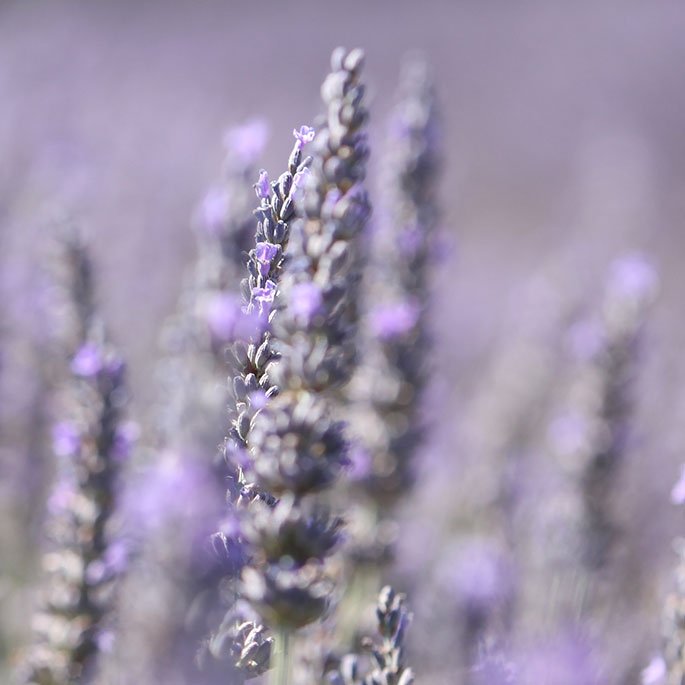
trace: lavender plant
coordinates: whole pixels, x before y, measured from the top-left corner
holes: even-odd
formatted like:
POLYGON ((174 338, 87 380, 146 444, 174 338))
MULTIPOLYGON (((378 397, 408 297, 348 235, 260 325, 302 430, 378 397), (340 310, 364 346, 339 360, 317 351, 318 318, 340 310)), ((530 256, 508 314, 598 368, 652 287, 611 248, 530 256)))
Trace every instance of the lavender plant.
POLYGON ((19 668, 18 681, 38 685, 64 685, 90 681, 97 669, 99 659, 111 640, 111 611, 115 589, 126 564, 127 550, 124 541, 117 538, 112 526, 119 490, 120 471, 131 447, 131 426, 124 419, 127 396, 123 361, 108 341, 94 304, 92 268, 86 247, 77 234, 69 232, 61 246, 66 279, 62 284, 65 350, 70 360, 60 404, 61 420, 54 425, 53 450, 56 461, 56 480, 49 500, 45 528, 47 543, 43 556, 44 592, 33 618, 34 639, 19 668))
POLYGON ((301 128, 288 173, 273 185, 270 206, 265 175, 256 186, 262 205, 255 250, 250 254, 250 276, 243 286, 247 315, 256 313, 259 319, 268 321, 272 330, 253 339, 249 347, 237 347, 236 356, 244 371, 234 382, 238 414, 232 430, 232 445, 248 449, 246 469, 254 477, 257 497, 251 499, 252 511, 244 532, 252 547, 252 560, 242 573, 242 593, 280 636, 274 677, 278 683, 290 682, 289 641, 292 632, 318 619, 327 607, 332 585, 324 563, 340 540, 340 521, 312 496, 331 487, 347 458, 341 422, 333 420, 330 399, 333 390, 348 380, 353 368, 357 310, 356 297, 361 249, 358 243, 370 208, 362 184, 367 140, 361 128, 367 118, 362 105, 363 87, 358 81, 363 59, 361 51, 336 50, 332 59, 332 71, 321 90, 327 107, 326 122, 315 138, 316 154, 306 197, 306 221, 292 237, 290 268, 281 276, 283 246, 290 236, 285 220, 295 217, 289 195, 295 179, 301 144, 311 137, 311 130, 301 128))
MULTIPOLYGON (((412 461, 424 432, 421 402, 427 375, 426 360, 429 347, 428 320, 430 277, 435 251, 434 236, 438 218, 436 188, 440 163, 437 112, 433 85, 425 64, 419 59, 407 63, 401 80, 399 101, 391 117, 383 184, 387 192, 385 214, 380 220, 365 278, 365 326, 358 342, 365 355, 349 392, 353 402, 350 421, 355 438, 358 460, 363 462, 355 482, 362 497, 362 510, 369 512, 361 516, 360 525, 367 532, 388 530, 387 520, 392 509, 409 490, 414 480, 412 461)), ((356 561, 378 562, 390 553, 381 536, 357 545, 353 556, 356 561)))

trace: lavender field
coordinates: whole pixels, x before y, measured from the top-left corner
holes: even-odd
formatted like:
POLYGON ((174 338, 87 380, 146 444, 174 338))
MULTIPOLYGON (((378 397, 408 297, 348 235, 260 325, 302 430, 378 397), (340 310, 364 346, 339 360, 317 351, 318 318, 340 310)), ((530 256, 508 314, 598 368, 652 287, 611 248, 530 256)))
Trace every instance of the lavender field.
POLYGON ((685 10, 680 3, 598 2, 317 2, 0 0, 0 683, 27 685, 685 685, 685 371, 684 346, 685 88, 685 10))

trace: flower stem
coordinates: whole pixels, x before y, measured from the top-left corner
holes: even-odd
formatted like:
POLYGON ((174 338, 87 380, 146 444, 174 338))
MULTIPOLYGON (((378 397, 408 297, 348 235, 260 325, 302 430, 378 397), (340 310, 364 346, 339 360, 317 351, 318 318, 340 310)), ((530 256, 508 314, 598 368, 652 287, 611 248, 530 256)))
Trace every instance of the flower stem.
POLYGON ((274 655, 273 656, 273 666, 270 672, 270 677, 269 681, 270 685, 290 685, 291 681, 290 629, 286 627, 280 627, 276 634, 274 655))

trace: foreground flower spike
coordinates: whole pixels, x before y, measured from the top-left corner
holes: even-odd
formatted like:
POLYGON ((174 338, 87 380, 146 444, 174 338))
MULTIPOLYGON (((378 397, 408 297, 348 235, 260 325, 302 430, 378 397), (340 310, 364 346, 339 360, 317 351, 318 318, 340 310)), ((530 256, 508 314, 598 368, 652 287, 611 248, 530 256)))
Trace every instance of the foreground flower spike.
MULTIPOLYGON (((232 536, 251 543, 250 568, 245 570, 243 594, 253 601, 264 617, 269 615, 270 602, 260 603, 254 598, 255 579, 262 579, 255 569, 265 569, 264 577, 278 575, 268 570, 274 563, 277 567, 282 558, 300 560, 304 565, 310 560, 305 551, 314 548, 303 544, 306 536, 316 530, 304 516, 285 501, 277 503, 266 482, 251 483, 245 479, 244 470, 251 477, 254 473, 253 456, 251 430, 256 418, 279 390, 270 377, 271 366, 280 357, 272 348, 271 326, 277 311, 276 301, 292 226, 296 218, 296 199, 311 160, 302 156, 303 146, 313 138, 313 129, 304 126, 294 131, 295 143, 289 158, 287 170, 275 181, 270 183, 266 172, 262 170, 254 187, 261 205, 254 211, 258 221, 254 246, 249 252, 247 264, 248 276, 242 282, 241 332, 232 348, 236 373, 232 380, 233 404, 232 428, 223 450, 229 482, 227 500, 242 514, 244 526, 232 536), (299 545, 304 559, 293 550, 299 545), (287 537, 279 541, 281 532, 287 537)), ((265 627, 249 618, 237 606, 231 606, 222 623, 208 642, 204 652, 219 660, 228 660, 231 668, 237 669, 236 678, 248 679, 260 675, 269 665, 273 638, 267 635, 265 627)))
POLYGON ((318 541, 304 556, 283 554, 245 572, 245 594, 266 618, 284 634, 316 620, 325 611, 332 588, 323 563, 339 539, 338 524, 325 516, 313 525, 310 497, 331 487, 347 461, 347 446, 340 422, 332 419, 332 391, 348 380, 353 369, 356 326, 358 265, 361 253, 360 239, 370 209, 361 183, 367 154, 366 137, 361 128, 367 118, 362 101, 364 89, 359 80, 364 55, 358 50, 348 51, 336 49, 332 58, 332 73, 326 78, 321 92, 327 108, 326 122, 315 138, 315 157, 305 199, 307 216, 300 232, 294 232, 291 247, 292 260, 282 280, 283 309, 273 321, 273 332, 280 358, 272 373, 279 392, 252 421, 249 444, 257 486, 282 499, 278 507, 294 506, 303 512, 298 525, 315 526, 301 535, 309 537, 315 528, 318 541))
POLYGON ((404 604, 404 596, 395 592, 389 585, 380 591, 376 613, 378 624, 378 636, 376 640, 366 639, 363 646, 371 653, 371 668, 363 676, 359 656, 353 654, 343 657, 337 669, 327 674, 327 684, 332 685, 412 685, 414 678, 412 670, 406 666, 405 647, 404 642, 411 618, 404 604))
POLYGON ((261 170, 259 180, 254 187, 261 204, 254 212, 258 221, 254 247, 249 252, 247 267, 249 274, 241 283, 244 302, 242 313, 247 341, 238 341, 233 348, 237 372, 232 383, 235 408, 231 438, 241 448, 246 448, 248 435, 252 421, 257 413, 277 390, 269 375, 269 369, 278 356, 272 348, 270 325, 274 303, 283 269, 292 224, 296 217, 295 196, 307 172, 311 158, 302 158, 303 145, 313 138, 314 130, 303 125, 299 130, 293 131, 295 143, 289 159, 287 169, 276 181, 269 183, 267 172, 261 170))
POLYGON ((305 192, 305 221, 302 230, 293 235, 293 263, 283 283, 283 300, 289 304, 274 327, 284 359, 277 369, 277 382, 283 388, 299 386, 318 392, 330 393, 350 380, 356 361, 356 336, 358 324, 358 293, 363 251, 363 233, 370 214, 370 204, 363 184, 369 151, 364 126, 368 118, 363 99, 365 89, 360 79, 364 56, 361 50, 346 51, 340 47, 332 55, 332 71, 323 82, 322 95, 326 109, 324 124, 317 132, 314 142, 314 159, 305 192))
POLYGON ((229 397, 223 382, 225 375, 225 346, 241 336, 244 325, 237 284, 242 276, 244 268, 244 253, 250 249, 254 235, 252 180, 267 137, 267 127, 261 120, 254 120, 228 130, 225 137, 226 156, 222 181, 209 189, 195 216, 197 256, 185 278, 176 311, 165 323, 161 337, 162 358, 156 369, 160 387, 158 404, 153 418, 157 429, 157 441, 164 447, 186 452, 212 450, 225 436, 220 428, 229 397))
POLYGON ((57 465, 56 481, 49 500, 45 530, 49 542, 43 557, 45 591, 41 607, 33 618, 34 641, 21 667, 20 682, 35 685, 63 685, 84 681, 96 672, 99 658, 111 640, 110 612, 119 578, 127 563, 127 546, 113 537, 112 520, 119 492, 120 470, 129 453, 134 430, 123 418, 127 397, 123 362, 107 341, 94 309, 90 265, 84 244, 75 235, 69 235, 62 246, 69 279, 65 285, 63 312, 70 311, 69 320, 75 325, 67 339, 81 338, 79 346, 71 351, 69 376, 65 378, 59 411, 62 418, 53 429, 53 449, 57 465))

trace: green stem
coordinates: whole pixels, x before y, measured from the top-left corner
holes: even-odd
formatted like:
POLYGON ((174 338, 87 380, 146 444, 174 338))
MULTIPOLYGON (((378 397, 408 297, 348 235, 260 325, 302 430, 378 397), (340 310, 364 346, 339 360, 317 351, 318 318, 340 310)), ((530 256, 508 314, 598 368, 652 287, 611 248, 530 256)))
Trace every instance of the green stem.
POLYGON ((276 632, 273 657, 273 664, 270 673, 270 677, 269 681, 270 685, 290 685, 291 679, 291 667, 290 630, 286 627, 282 627, 276 632))

